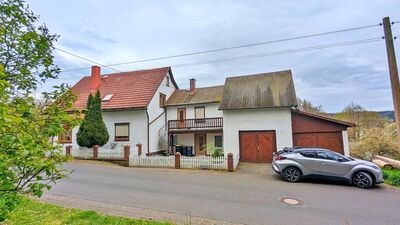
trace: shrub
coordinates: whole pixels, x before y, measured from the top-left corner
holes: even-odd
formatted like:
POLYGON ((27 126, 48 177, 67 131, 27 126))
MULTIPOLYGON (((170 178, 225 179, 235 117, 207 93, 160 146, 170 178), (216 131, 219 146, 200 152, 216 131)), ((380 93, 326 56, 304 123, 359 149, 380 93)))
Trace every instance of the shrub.
POLYGON ((400 187, 400 170, 394 169, 383 169, 384 176, 385 182, 386 183, 390 185, 400 187))
POLYGON ((373 155, 379 154, 391 158, 396 159, 400 159, 400 151, 398 150, 397 133, 396 127, 395 123, 391 123, 387 122, 383 127, 376 127, 365 129, 363 129, 360 138, 350 143, 350 152, 351 156, 367 160, 371 160, 373 157, 373 155))
POLYGON ((102 117, 101 104, 100 92, 98 89, 94 98, 90 94, 88 100, 87 106, 87 110, 85 116, 84 121, 80 127, 77 136, 77 141, 78 145, 84 147, 91 148, 96 145, 102 146, 107 143, 109 139, 109 135, 105 124, 102 117))

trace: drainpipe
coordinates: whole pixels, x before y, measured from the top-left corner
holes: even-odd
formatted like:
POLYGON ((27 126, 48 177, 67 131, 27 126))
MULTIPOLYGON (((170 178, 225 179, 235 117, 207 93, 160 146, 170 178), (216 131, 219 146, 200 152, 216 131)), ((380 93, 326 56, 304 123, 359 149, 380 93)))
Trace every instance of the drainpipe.
POLYGON ((150 151, 149 146, 149 142, 150 130, 149 132, 150 124, 148 110, 149 109, 146 109, 147 121, 147 151, 149 155, 150 151))

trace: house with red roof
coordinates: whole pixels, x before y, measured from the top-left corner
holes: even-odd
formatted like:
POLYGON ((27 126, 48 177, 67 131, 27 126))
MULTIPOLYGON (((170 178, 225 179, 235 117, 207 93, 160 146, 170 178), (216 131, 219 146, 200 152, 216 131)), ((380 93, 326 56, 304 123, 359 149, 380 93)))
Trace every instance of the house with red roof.
MULTIPOLYGON (((347 128, 355 125, 319 115, 303 112, 297 109, 297 99, 291 70, 227 77, 224 85, 208 87, 196 87, 196 79, 190 79, 189 89, 179 89, 175 81, 170 67, 101 75, 100 67, 93 65, 91 76, 83 77, 77 84, 72 87, 72 91, 78 96, 74 104, 75 109, 81 110, 85 108, 89 94, 97 90, 101 92, 103 117, 111 138, 105 147, 129 145, 134 146, 141 145, 143 154, 150 155, 159 153, 169 155, 178 152, 187 156, 199 156, 210 155, 212 151, 219 150, 222 154, 233 153, 234 157, 243 162, 271 162, 273 153, 285 147, 302 146, 309 146, 326 148, 348 156, 349 150, 347 136, 347 128)), ((60 141, 65 145, 72 145, 72 148, 78 148, 76 141, 76 134, 79 127, 75 127, 60 141)))
MULTIPOLYGON (((149 153, 158 151, 158 147, 159 141, 158 134, 161 128, 165 127, 165 120, 164 103, 178 87, 174 79, 171 69, 169 67, 146 70, 135 71, 101 75, 101 68, 97 66, 93 66, 91 72, 91 76, 84 77, 70 89, 78 96, 73 105, 74 109, 82 110, 85 109, 89 94, 94 93, 97 89, 101 92, 103 119, 107 127, 110 138, 106 147, 116 146, 123 146, 127 144, 134 146, 141 143, 143 153, 149 153)), ((76 134, 79 128, 75 126, 61 142, 65 145, 72 145, 72 148, 78 148, 76 138, 76 134)))

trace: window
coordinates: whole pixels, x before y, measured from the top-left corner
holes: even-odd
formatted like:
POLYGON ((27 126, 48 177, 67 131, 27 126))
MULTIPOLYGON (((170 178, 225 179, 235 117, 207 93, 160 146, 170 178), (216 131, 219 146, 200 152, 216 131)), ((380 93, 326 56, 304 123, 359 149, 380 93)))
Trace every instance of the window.
POLYGON ((204 119, 205 117, 205 107, 195 107, 195 118, 198 119, 204 119))
POLYGON ((222 136, 220 135, 216 135, 218 136, 214 136, 214 142, 215 148, 222 148, 223 144, 222 140, 222 136))
POLYGON ((169 76, 166 76, 166 86, 170 87, 169 86, 170 80, 169 76))
POLYGON ((159 99, 160 103, 159 101, 159 107, 162 108, 164 107, 166 100, 166 95, 162 93, 160 93, 160 98, 159 99))
POLYGON ((318 158, 323 159, 330 160, 332 160, 339 161, 337 160, 342 157, 338 157, 340 156, 334 153, 329 152, 325 152, 321 151, 322 152, 317 152, 317 154, 318 158))
POLYGON ((315 151, 300 151, 302 152, 298 152, 303 156, 309 158, 316 158, 316 156, 315 151))
POLYGON ((177 134, 173 134, 172 137, 172 143, 174 146, 178 144, 178 135, 177 134))
POLYGON ((71 129, 68 127, 64 127, 65 130, 64 133, 60 134, 58 138, 60 143, 72 143, 72 129, 71 129))
POLYGON ((115 141, 129 141, 129 123, 115 123, 115 141))
POLYGON ((103 97, 102 101, 105 102, 110 101, 110 100, 113 96, 115 94, 107 94, 107 95, 103 97))

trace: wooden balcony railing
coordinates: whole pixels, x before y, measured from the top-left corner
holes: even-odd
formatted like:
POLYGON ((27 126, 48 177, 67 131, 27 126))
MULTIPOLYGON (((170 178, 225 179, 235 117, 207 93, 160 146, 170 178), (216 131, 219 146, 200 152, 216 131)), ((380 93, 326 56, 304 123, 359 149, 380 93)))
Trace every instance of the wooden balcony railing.
POLYGON ((223 126, 223 120, 222 116, 217 118, 212 118, 196 119, 176 120, 169 120, 168 123, 168 129, 170 130, 174 130, 179 129, 177 130, 182 130, 187 129, 185 130, 194 129, 207 129, 222 128, 223 126))

